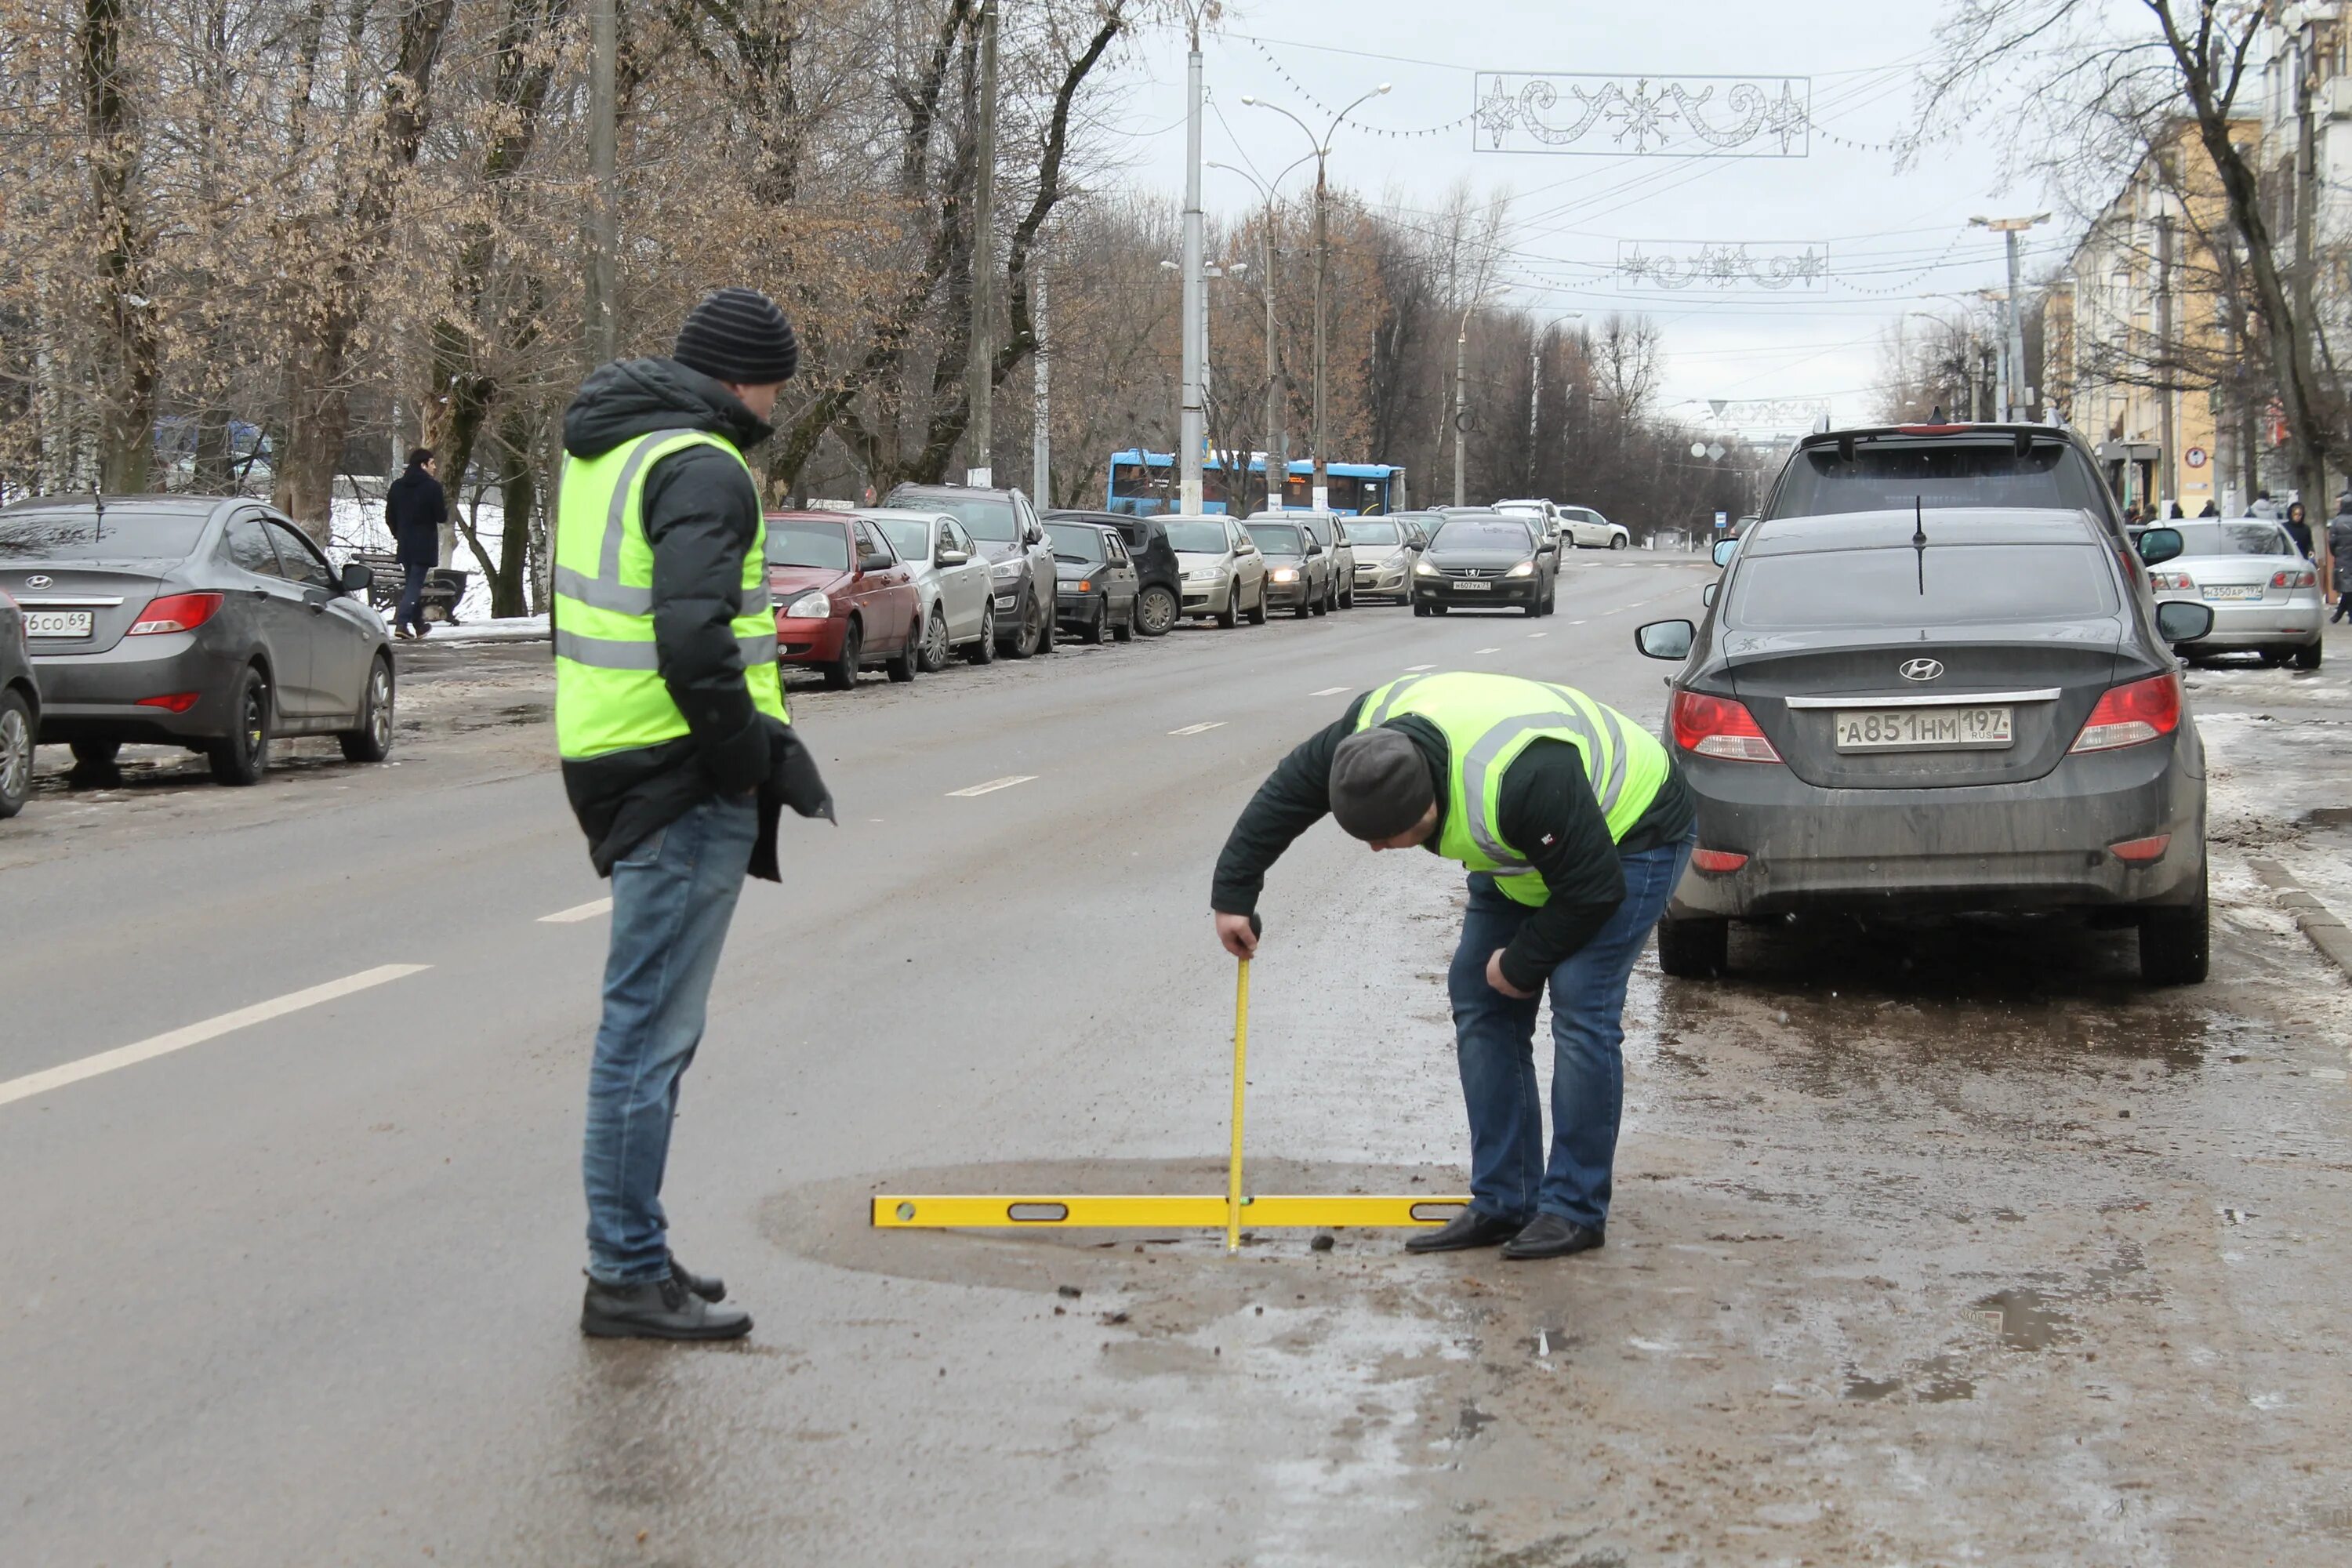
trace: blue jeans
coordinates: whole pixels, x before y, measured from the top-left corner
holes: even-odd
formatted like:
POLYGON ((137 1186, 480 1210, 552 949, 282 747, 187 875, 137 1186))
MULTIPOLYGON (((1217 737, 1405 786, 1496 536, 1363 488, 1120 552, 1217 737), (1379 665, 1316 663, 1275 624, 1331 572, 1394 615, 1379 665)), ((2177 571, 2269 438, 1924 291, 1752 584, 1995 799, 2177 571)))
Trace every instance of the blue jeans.
POLYGON ((1631 970, 1688 863, 1688 841, 1621 856, 1626 895, 1619 909, 1586 945, 1559 964, 1549 980, 1555 1058, 1551 1095, 1553 1134, 1547 1161, 1532 1047, 1539 1000, 1509 998, 1488 984, 1486 970, 1492 952, 1507 945, 1534 910, 1509 899, 1486 873, 1471 876, 1468 910, 1448 983, 1472 1142, 1471 1209, 1522 1222, 1542 1211, 1597 1229, 1606 1223, 1622 1103, 1622 1015, 1631 970))
POLYGON ((404 586, 395 618, 395 629, 405 628, 423 630, 421 599, 430 565, 417 563, 403 563, 404 586))
POLYGON ((590 1275, 603 1283, 638 1284, 664 1278, 669 1268, 666 1217, 659 1199, 680 1083, 703 1034, 708 996, 759 830, 753 800, 713 798, 639 843, 614 865, 610 943, 589 1088, 583 1170, 589 1217, 590 1275))

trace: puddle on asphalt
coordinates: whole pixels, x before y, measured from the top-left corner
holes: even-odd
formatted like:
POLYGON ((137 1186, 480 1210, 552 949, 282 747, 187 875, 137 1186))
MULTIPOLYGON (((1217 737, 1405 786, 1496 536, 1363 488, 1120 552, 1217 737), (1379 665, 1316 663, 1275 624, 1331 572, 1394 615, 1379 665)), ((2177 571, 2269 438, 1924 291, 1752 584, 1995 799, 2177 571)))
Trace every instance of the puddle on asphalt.
POLYGON ((2037 1352, 2062 1340, 2073 1338, 2071 1320, 2040 1291, 2028 1288, 2013 1288, 1989 1294, 1971 1304, 1997 1330, 2005 1347, 2013 1350, 2037 1352))

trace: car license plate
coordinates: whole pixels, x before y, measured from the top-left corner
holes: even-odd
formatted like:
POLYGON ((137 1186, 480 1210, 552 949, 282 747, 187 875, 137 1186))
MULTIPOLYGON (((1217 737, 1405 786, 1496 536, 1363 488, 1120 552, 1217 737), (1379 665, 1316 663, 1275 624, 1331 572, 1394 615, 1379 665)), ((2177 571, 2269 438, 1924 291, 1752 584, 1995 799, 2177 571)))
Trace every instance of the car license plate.
POLYGON ((25 615, 25 631, 27 638, 89 638, 94 633, 94 613, 88 611, 53 611, 26 610, 25 615))
POLYGON ((2013 745, 2012 709, 2003 706, 1839 710, 1835 714, 1835 747, 1839 752, 1952 750, 1979 748, 2006 748, 2013 745))
POLYGON ((1481 592, 1491 591, 1494 585, 1492 583, 1484 581, 1456 581, 1450 585, 1456 591, 1469 591, 1481 592))
POLYGON ((2264 591, 2261 584, 2250 585, 2210 585, 2202 588, 2202 596, 2209 601, 2235 601, 2261 599, 2264 591))

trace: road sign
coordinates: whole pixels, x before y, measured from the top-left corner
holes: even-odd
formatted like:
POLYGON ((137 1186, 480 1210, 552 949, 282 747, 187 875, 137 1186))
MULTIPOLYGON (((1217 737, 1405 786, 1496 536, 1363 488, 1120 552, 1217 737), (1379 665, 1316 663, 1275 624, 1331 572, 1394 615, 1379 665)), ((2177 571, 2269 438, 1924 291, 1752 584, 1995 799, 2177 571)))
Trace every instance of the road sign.
POLYGON ((2186 451, 2185 459, 2189 468, 2200 468, 2206 465, 2209 460, 2209 455, 2205 449, 2200 447, 2191 447, 2186 451))
POLYGON ((1714 512, 1714 526, 1716 530, 1720 531, 1725 530, 1728 524, 1728 514, 1727 510, 1718 510, 1714 512))

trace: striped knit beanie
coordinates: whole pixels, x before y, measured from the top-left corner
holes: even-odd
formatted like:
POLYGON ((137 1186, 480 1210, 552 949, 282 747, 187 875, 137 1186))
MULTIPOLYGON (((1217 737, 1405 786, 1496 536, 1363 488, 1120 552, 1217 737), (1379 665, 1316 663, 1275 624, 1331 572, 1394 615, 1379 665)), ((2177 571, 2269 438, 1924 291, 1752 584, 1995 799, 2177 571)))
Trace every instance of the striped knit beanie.
POLYGON ((797 363, 797 342, 780 308, 765 294, 749 288, 730 287, 710 292, 694 308, 679 329, 672 357, 688 367, 719 381, 736 385, 760 385, 782 382, 793 376, 797 363))

